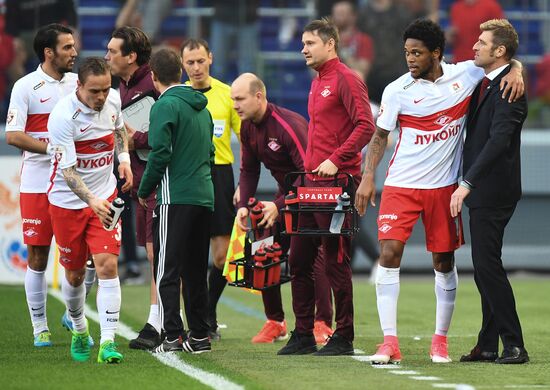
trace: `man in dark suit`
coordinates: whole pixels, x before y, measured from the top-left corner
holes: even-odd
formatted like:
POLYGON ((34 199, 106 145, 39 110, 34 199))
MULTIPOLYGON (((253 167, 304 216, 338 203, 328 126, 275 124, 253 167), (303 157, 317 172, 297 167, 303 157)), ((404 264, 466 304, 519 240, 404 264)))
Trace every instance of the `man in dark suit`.
POLYGON ((478 361, 492 361, 503 364, 519 364, 528 362, 529 358, 524 346, 521 327, 516 308, 513 292, 502 263, 501 255, 504 231, 521 196, 520 135, 523 123, 527 115, 527 104, 525 95, 511 103, 500 94, 498 86, 501 80, 510 70, 510 62, 518 47, 518 35, 510 23, 503 19, 494 19, 480 25, 481 35, 473 48, 475 52, 475 64, 485 70, 486 77, 475 90, 471 100, 466 127, 467 134, 464 147, 463 180, 451 198, 451 214, 454 218, 459 214, 464 200, 469 208, 472 256, 474 268, 474 278, 480 294, 483 318, 477 344, 470 353, 461 357, 461 362, 478 361), (499 335, 505 348, 498 358, 499 335))

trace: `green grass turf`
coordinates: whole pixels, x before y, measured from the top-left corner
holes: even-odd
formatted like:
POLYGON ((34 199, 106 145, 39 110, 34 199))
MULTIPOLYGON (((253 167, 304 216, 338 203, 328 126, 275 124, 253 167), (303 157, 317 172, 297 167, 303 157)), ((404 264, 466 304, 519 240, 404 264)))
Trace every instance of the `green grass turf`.
MULTIPOLYGON (((218 309, 219 321, 229 327, 222 330, 222 341, 213 343, 213 353, 197 355, 180 354, 180 358, 187 363, 207 371, 220 374, 248 389, 349 389, 382 388, 423 389, 432 388, 431 383, 463 383, 479 388, 502 389, 511 386, 538 389, 550 389, 550 359, 547 352, 550 347, 550 280, 546 278, 512 278, 526 343, 531 359, 530 364, 517 366, 501 366, 493 364, 457 363, 460 355, 470 350, 475 343, 480 320, 479 296, 470 276, 461 277, 455 314, 450 332, 450 354, 455 362, 445 365, 434 365, 429 360, 429 347, 434 325, 435 302, 432 278, 402 278, 399 307, 398 328, 403 359, 401 370, 416 370, 421 376, 436 376, 442 381, 430 382, 413 380, 407 375, 393 375, 385 369, 377 369, 348 357, 278 357, 275 352, 284 344, 252 345, 249 340, 262 326, 263 320, 257 318, 263 311, 260 297, 232 287, 227 288, 218 309)), ((117 388, 154 389, 178 388, 193 389, 205 386, 177 371, 165 366, 145 352, 129 350, 125 338, 116 338, 126 359, 119 366, 105 366, 96 363, 97 347, 93 348, 91 362, 78 363, 71 361, 69 352, 70 334, 60 326, 63 304, 50 296, 48 302, 48 317, 55 347, 37 349, 32 346, 32 332, 22 287, 0 286, 0 315, 2 319, 0 343, 0 388, 79 389, 117 388)), ((362 278, 354 282, 356 338, 354 345, 368 354, 373 353, 382 338, 377 317, 374 288, 362 278)), ((122 321, 137 330, 144 324, 148 311, 148 288, 144 286, 123 286, 122 321)), ((284 285, 282 293, 290 331, 293 325, 289 285, 284 285)), ((99 326, 91 321, 91 331, 98 343, 99 326)), ((87 302, 95 308, 94 292, 87 302)))

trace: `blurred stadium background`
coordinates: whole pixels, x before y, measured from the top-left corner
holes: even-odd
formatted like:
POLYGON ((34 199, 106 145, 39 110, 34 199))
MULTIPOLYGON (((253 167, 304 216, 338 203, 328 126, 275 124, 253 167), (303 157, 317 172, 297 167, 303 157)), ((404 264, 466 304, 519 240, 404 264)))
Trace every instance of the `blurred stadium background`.
MULTIPOLYGON (((526 81, 530 103, 530 115, 523 132, 522 166, 524 195, 508 228, 505 239, 504 260, 509 270, 550 272, 550 180, 548 170, 550 166, 550 23, 550 0, 506 0, 499 3, 506 17, 515 25, 520 37, 520 49, 517 57, 526 66, 526 81)), ((331 1, 298 0, 263 0, 253 1, 237 0, 221 2, 202 0, 175 0, 148 2, 163 5, 165 16, 157 18, 146 12, 140 16, 138 7, 136 25, 158 21, 159 31, 153 33, 156 46, 168 45, 178 48, 185 37, 202 37, 210 40, 210 27, 216 20, 216 3, 230 4, 237 13, 240 8, 253 7, 259 33, 248 37, 252 46, 256 42, 258 49, 255 53, 255 71, 265 80, 268 90, 268 98, 273 102, 296 111, 307 117, 307 99, 312 74, 305 65, 301 52, 301 29, 309 20, 330 13, 331 1)), ((73 3, 75 14, 74 24, 80 37, 79 57, 84 58, 93 55, 104 56, 107 44, 124 1, 116 0, 82 0, 57 2, 50 0, 18 1, 0 0, 0 72, 0 138, 4 138, 4 119, 9 97, 10 84, 15 80, 13 67, 19 57, 18 41, 6 33, 4 26, 18 25, 20 21, 8 20, 6 14, 7 3, 27 4, 27 13, 32 13, 40 3, 73 3)), ((19 238, 17 190, 18 151, 0 141, 0 256, 7 269, 23 267, 26 254, 19 238)), ((400 9, 404 9, 411 20, 420 15, 429 15, 437 19, 444 28, 450 28, 453 0, 395 0, 400 9)), ((424 272, 431 269, 431 260, 425 249, 423 228, 419 223, 406 249, 403 270, 413 272, 424 272)), ((361 223, 361 227, 372 239, 376 239, 375 218, 378 210, 371 209, 361 223)), ((354 268, 357 272, 370 270, 372 261, 359 249, 354 256, 354 268)), ((224 81, 229 82, 237 75, 239 52, 231 56, 225 70, 224 81)), ((262 197, 268 198, 275 188, 273 180, 263 172, 259 190, 262 197)), ((457 261, 462 270, 471 269, 468 244, 457 252, 457 261)), ((392 3, 393 0, 360 0, 355 2, 359 8, 357 24, 361 28, 363 13, 369 3, 392 3)), ((24 62, 24 72, 32 71, 37 65, 31 52, 24 62)), ((388 155, 380 167, 378 184, 381 189, 388 155)), ((401 42, 393 39, 374 44, 400 46, 401 42)), ((450 45, 444 54, 447 60, 452 61, 454 49, 450 45)), ((234 140, 234 151, 238 157, 238 142, 234 140)), ((238 161, 233 166, 238 178, 238 161)), ((236 49, 236 41, 230 41, 230 46, 236 49)), ((63 14, 66 8, 59 8, 59 14, 63 14)), ((212 76, 217 77, 216 71, 212 69, 212 76)), ((214 62, 216 65, 216 52, 214 48, 214 62)))

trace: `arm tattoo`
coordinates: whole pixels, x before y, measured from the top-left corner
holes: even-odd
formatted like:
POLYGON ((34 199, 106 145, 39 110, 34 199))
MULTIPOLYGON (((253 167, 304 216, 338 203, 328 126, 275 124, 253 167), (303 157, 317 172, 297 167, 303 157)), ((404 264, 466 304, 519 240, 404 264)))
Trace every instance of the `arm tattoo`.
POLYGON ((76 172, 76 168, 77 167, 73 166, 62 170, 65 181, 71 190, 83 201, 87 204, 89 204, 89 201, 94 198, 94 196, 83 181, 79 174, 76 172))
POLYGON ((368 146, 365 165, 364 176, 374 175, 376 168, 383 156, 387 145, 389 132, 377 129, 370 142, 368 146))
POLYGON ((120 153, 124 152, 128 152, 128 137, 126 129, 124 125, 122 127, 114 130, 115 142, 115 150, 117 155, 120 153))

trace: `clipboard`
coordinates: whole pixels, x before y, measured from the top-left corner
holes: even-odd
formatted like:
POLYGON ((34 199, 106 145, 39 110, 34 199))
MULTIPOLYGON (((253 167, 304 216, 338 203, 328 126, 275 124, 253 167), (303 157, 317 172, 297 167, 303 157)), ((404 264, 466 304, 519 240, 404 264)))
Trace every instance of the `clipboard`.
MULTIPOLYGON (((124 122, 128 123, 134 130, 142 132, 148 132, 150 122, 149 117, 151 108, 155 102, 154 98, 148 95, 143 95, 124 108, 122 111, 124 122)), ((136 152, 139 158, 143 161, 147 161, 150 150, 148 149, 136 149, 136 152)))

